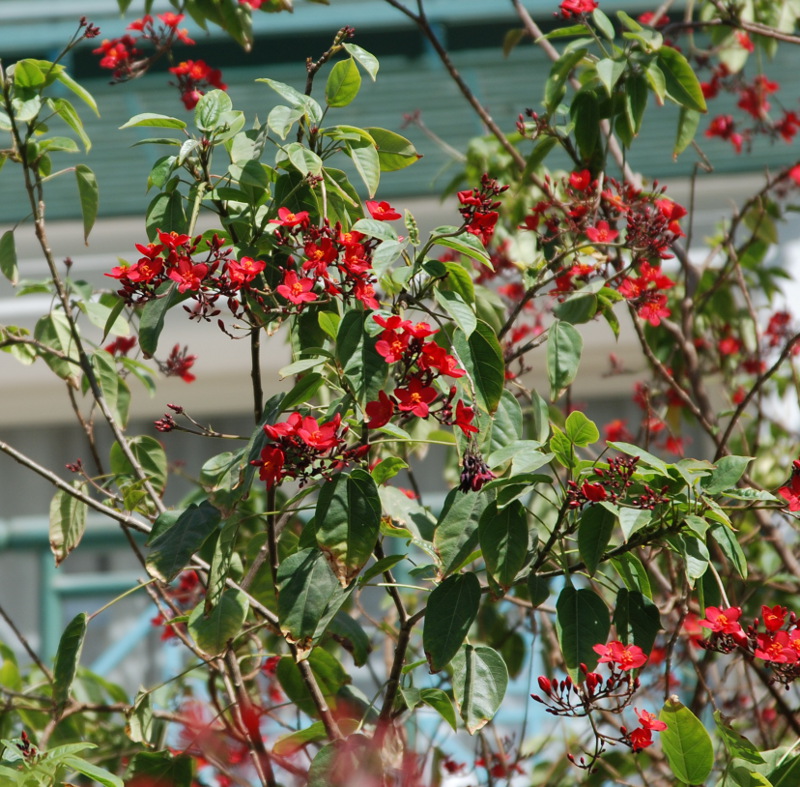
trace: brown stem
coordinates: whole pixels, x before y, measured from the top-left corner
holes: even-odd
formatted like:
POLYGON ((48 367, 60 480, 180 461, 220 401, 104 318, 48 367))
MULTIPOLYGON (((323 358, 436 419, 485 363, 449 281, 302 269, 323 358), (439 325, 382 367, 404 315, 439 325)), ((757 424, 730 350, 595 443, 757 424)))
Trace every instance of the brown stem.
POLYGON ((261 375, 260 348, 261 350, 260 327, 253 327, 250 332, 251 366, 251 377, 253 396, 253 407, 255 424, 259 424, 263 415, 263 389, 261 375))
POLYGON ((22 633, 17 627, 12 619, 8 615, 1 605, 0 607, 0 615, 11 629, 31 659, 42 672, 51 684, 54 680, 51 672, 44 664, 36 652, 22 633))

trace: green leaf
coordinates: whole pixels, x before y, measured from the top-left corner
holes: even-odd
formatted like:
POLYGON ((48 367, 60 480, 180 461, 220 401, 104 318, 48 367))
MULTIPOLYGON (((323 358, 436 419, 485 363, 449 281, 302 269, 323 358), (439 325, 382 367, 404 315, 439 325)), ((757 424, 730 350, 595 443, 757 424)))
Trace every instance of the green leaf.
POLYGON ((383 484, 395 476, 403 469, 408 468, 407 462, 400 458, 392 456, 381 460, 371 471, 372 478, 378 486, 383 484))
POLYGON ((717 729, 728 752, 732 758, 738 758, 754 764, 764 764, 765 760, 756 746, 749 740, 725 722, 720 711, 716 709, 713 714, 717 729))
POLYGON ((301 144, 302 143, 294 142, 286 146, 283 151, 287 156, 292 165, 304 176, 311 174, 312 175, 318 176, 322 173, 323 163, 318 155, 301 144))
POLYGON ((592 17, 597 27, 609 41, 613 41, 615 36, 615 31, 612 22, 604 12, 599 8, 595 8, 592 12, 592 17))
MULTIPOLYGON (((60 565, 67 556, 78 546, 85 530, 87 509, 87 504, 63 490, 58 489, 50 504, 49 529, 49 541, 51 550, 55 557, 56 566, 60 565)), ((86 484, 79 482, 74 482, 72 486, 78 491, 86 493, 86 484)))
POLYGON ((578 532, 578 546, 580 555, 590 575, 594 574, 607 548, 616 520, 614 514, 604 506, 590 505, 582 511, 578 532))
POLYGON ((423 629, 423 648, 431 673, 436 673, 448 665, 462 646, 470 627, 477 616, 481 596, 480 583, 474 573, 466 573, 450 576, 434 589, 429 596, 423 629))
POLYGON ((657 52, 657 63, 664 76, 668 96, 681 106, 703 113, 707 111, 706 103, 696 73, 683 54, 670 46, 664 45, 657 52))
POLYGON ((561 55, 551 68, 550 74, 545 84, 545 92, 544 101, 547 112, 552 115, 564 96, 566 89, 566 82, 573 69, 587 54, 588 49, 583 48, 575 50, 571 50, 561 55))
POLYGON ((83 240, 88 244, 89 236, 97 216, 97 207, 100 202, 100 193, 97 187, 97 179, 91 169, 84 164, 79 164, 75 169, 75 176, 78 182, 78 194, 81 204, 81 213, 83 217, 83 240))
POLYGON ((420 692, 420 700, 435 710, 451 727, 455 731, 457 727, 457 721, 453 704, 449 696, 442 689, 434 688, 423 688, 420 692))
POLYGON ((61 761, 64 766, 85 776, 106 787, 124 787, 122 779, 105 769, 81 758, 73 756, 66 756, 61 761))
POLYGON ((561 591, 556 605, 558 637, 566 665, 573 679, 577 678, 580 664, 584 663, 591 672, 598 663, 598 656, 592 649, 594 645, 606 643, 610 627, 610 619, 608 609, 603 599, 590 589, 577 589, 569 585, 561 591))
POLYGON ((379 186, 381 169, 379 154, 372 143, 364 141, 358 143, 350 142, 345 143, 345 151, 354 164, 367 189, 370 199, 374 196, 379 186))
POLYGON ((491 576, 505 592, 510 588, 527 561, 529 534, 527 513, 520 501, 515 501, 499 511, 495 502, 490 503, 484 511, 479 521, 478 530, 480 544, 487 570, 491 576))
POLYGON ((618 635, 624 645, 632 642, 643 650, 646 655, 650 653, 658 633, 662 628, 658 609, 654 603, 639 591, 631 591, 626 588, 618 590, 613 621, 618 635))
POLYGON ((503 701, 508 683, 508 671, 504 660, 498 652, 489 647, 464 645, 453 660, 453 675, 452 679, 453 691, 459 712, 470 734, 474 734, 481 729, 493 718, 503 701))
MULTIPOLYGON (((216 531, 221 518, 220 512, 206 500, 199 505, 193 503, 181 513, 170 527, 156 536, 150 544, 151 550, 147 558, 146 563, 149 573, 165 582, 171 582, 186 566, 192 557, 203 545, 210 535, 216 531)), ((174 516, 175 512, 167 512, 174 516)))
POLYGON ((561 303, 556 305, 553 310, 554 315, 560 320, 567 322, 574 325, 585 323, 593 319, 598 310, 598 297, 592 293, 579 293, 569 297, 561 303))
POLYGON ((139 330, 139 343, 145 358, 151 358, 157 350, 159 338, 164 326, 165 317, 167 312, 176 301, 179 295, 176 282, 162 285, 157 298, 147 301, 142 309, 139 330))
POLYGON ((726 558, 736 570, 742 579, 746 579, 748 575, 748 566, 747 559, 737 539, 734 531, 730 528, 723 524, 717 523, 710 528, 710 533, 719 546, 726 558))
POLYGON ((88 623, 88 619, 86 613, 81 612, 72 619, 62 634, 59 643, 55 659, 53 671, 54 682, 53 687, 53 698, 56 718, 59 718, 69 698, 71 688, 77 672, 88 623))
POLYGON ((119 128, 124 129, 134 127, 155 127, 164 128, 183 129, 187 126, 186 122, 173 117, 155 113, 141 113, 134 116, 119 128))
POLYGON ((331 107, 343 107, 352 102, 358 93, 361 85, 361 75, 353 57, 335 63, 329 74, 326 84, 325 91, 326 104, 331 107))
POLYGON ((321 721, 317 721, 304 729, 281 736, 275 742, 273 748, 273 753, 280 757, 286 757, 293 756, 310 743, 326 742, 328 739, 327 733, 324 726, 321 721))
POLYGON ((204 131, 213 131, 219 126, 224 114, 232 109, 233 105, 231 100, 227 93, 221 90, 213 90, 204 94, 196 105, 194 113, 194 120, 198 128, 204 131))
POLYGON ((193 759, 188 755, 184 754, 174 755, 169 751, 159 752, 141 752, 134 755, 126 772, 126 781, 130 784, 163 784, 172 787, 191 787, 193 776, 193 759))
POLYGON ((673 773, 677 779, 689 785, 699 785, 704 783, 711 773, 714 763, 714 752, 711 738, 702 724, 692 712, 673 697, 666 702, 659 715, 660 720, 667 724, 667 728, 660 733, 662 749, 673 773))
POLYGON ((460 331, 467 337, 471 336, 477 325, 477 319, 471 306, 468 305, 457 292, 438 289, 434 289, 434 297, 437 302, 451 317, 460 331))
MULTIPOLYGON (((237 562, 241 559, 235 549, 240 524, 236 518, 232 518, 215 534, 213 555, 211 559, 206 594, 206 611, 216 605, 226 586, 226 582, 230 573, 234 556, 237 562)), ((204 473, 209 465, 207 462, 203 469, 204 473)), ((222 455, 228 459, 230 454, 222 455)), ((229 460, 227 466, 231 466, 229 460)), ((223 472, 223 478, 227 475, 223 472)))
POLYGON ((561 394, 575 379, 580 361, 583 345, 583 341, 579 332, 570 324, 557 319, 551 326, 547 342, 547 365, 548 377, 551 388, 551 400, 555 401, 561 394))
POLYGON ((209 614, 205 613, 205 602, 199 603, 190 616, 187 626, 188 630, 198 647, 209 656, 215 656, 224 652, 232 641, 240 631, 248 613, 248 602, 244 592, 228 589, 221 596, 209 614))
POLYGON ((580 447, 585 447, 598 441, 600 437, 599 431, 594 422, 589 419, 583 412, 576 410, 571 413, 567 418, 565 424, 566 434, 573 444, 580 447))
POLYGON ((563 466, 567 468, 573 468, 576 464, 573 443, 557 426, 553 425, 552 429, 552 433, 549 444, 550 451, 554 454, 557 461, 563 466))
POLYGON ((146 214, 146 230, 148 237, 151 241, 155 239, 159 230, 167 232, 172 231, 182 233, 188 231, 188 220, 185 209, 183 196, 176 190, 170 193, 163 193, 156 196, 147 207, 146 214))
POLYGON ((374 349, 378 338, 367 335, 364 326, 366 314, 355 310, 349 310, 345 314, 339 326, 336 345, 336 358, 347 381, 348 388, 362 406, 377 398, 388 373, 385 359, 374 349))
POLYGON ((328 564, 322 552, 317 549, 302 549, 284 560, 278 570, 278 613, 283 634, 297 644, 300 651, 305 655, 322 634, 347 597, 348 591, 344 591, 328 564))
POLYGON ((695 137, 700 119, 700 113, 693 109, 682 107, 679 116, 676 140, 673 150, 673 158, 676 159, 691 143, 695 137))
POLYGON ((380 531, 381 505, 376 483, 368 472, 356 468, 350 474, 340 473, 322 486, 317 503, 315 517, 317 525, 315 533, 317 544, 326 556, 342 587, 347 587, 357 575, 372 555, 380 531))
POLYGON ((345 51, 361 65, 374 82, 379 69, 379 61, 374 55, 356 44, 346 42, 342 44, 345 51))
POLYGON ((625 71, 627 64, 625 60, 616 60, 608 58, 604 58, 596 63, 596 68, 599 79, 606 89, 609 96, 613 94, 615 86, 625 71))
POLYGON ((652 519, 652 513, 646 509, 637 509, 624 507, 619 509, 618 515, 622 532, 625 540, 627 541, 631 535, 649 524, 652 519))
MULTIPOLYGON (((160 442, 154 438, 147 435, 140 435, 127 440, 130 450, 153 486, 158 493, 162 493, 166 487, 167 479, 167 461, 164 449, 160 442)), ((137 477, 133 467, 123 452, 121 446, 117 443, 113 443, 110 453, 110 468, 113 475, 118 476, 137 477)))
POLYGON ((58 70, 56 73, 56 78, 59 82, 70 90, 92 109, 96 116, 100 116, 98 107, 92 95, 82 86, 77 82, 64 70, 58 70))
POLYGON ((468 337, 457 331, 454 337, 454 345, 459 359, 468 373, 476 389, 477 403, 486 413, 493 414, 497 408, 505 386, 505 369, 502 349, 492 328, 482 320, 478 320, 474 331, 468 337))
POLYGON ((741 478, 750 462, 753 461, 753 457, 730 455, 721 458, 709 477, 703 479, 702 483, 705 493, 714 496, 735 486, 741 478))
POLYGON ((434 231, 433 244, 440 245, 452 249, 473 259, 491 268, 490 256, 481 242, 476 236, 468 233, 454 237, 445 237, 436 233, 443 231, 454 231, 455 228, 449 227, 441 227, 434 231))
POLYGON ((13 230, 8 230, 0 236, 0 272, 9 280, 12 285, 16 285, 18 281, 18 274, 17 257, 14 232, 13 230))
POLYGON ((298 405, 310 402, 321 387, 325 381, 322 375, 316 372, 304 374, 294 387, 287 393, 282 402, 283 411, 293 411, 298 405))
POLYGON ((364 129, 373 139, 376 147, 382 172, 395 171, 403 169, 415 163, 421 158, 413 144, 406 138, 392 131, 377 127, 369 127, 364 129))
POLYGON ((647 598, 652 598, 651 588, 647 572, 642 562, 636 555, 628 552, 611 559, 612 564, 623 581, 629 590, 640 590, 647 598))
POLYGON ((478 522, 488 502, 487 495, 481 494, 465 493, 456 488, 448 493, 434 532, 433 543, 441 562, 443 577, 459 570, 479 547, 478 522))
MULTIPOLYGON (((339 645, 350 653, 356 666, 364 666, 372 649, 370 639, 360 623, 346 612, 340 609, 329 623, 328 628, 329 633, 339 645)), ((403 559, 404 555, 390 557, 403 559)))

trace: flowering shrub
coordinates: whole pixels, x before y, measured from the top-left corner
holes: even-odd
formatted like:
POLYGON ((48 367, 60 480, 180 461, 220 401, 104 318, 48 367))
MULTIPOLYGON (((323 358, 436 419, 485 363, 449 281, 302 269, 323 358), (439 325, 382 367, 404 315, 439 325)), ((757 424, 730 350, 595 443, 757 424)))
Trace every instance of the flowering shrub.
MULTIPOLYGON (((11 647, 0 645, 4 709, 0 778, 19 786, 94 782, 139 787, 217 787, 236 784, 431 786, 456 777, 480 783, 574 784, 580 768, 594 784, 788 784, 796 781, 800 758, 783 744, 800 734, 793 694, 800 671, 800 627, 794 612, 800 566, 791 547, 800 497, 797 426, 772 404, 797 385, 798 326, 779 296, 784 272, 768 264, 780 218, 796 207, 800 162, 787 160, 717 231, 704 258, 686 248, 693 233, 693 200, 684 205, 628 163, 641 128, 668 102, 679 106, 674 157, 715 136, 746 153, 760 135, 791 142, 800 123, 766 73, 744 73, 794 36, 795 6, 737 8, 710 1, 673 18, 667 5, 636 20, 620 10, 613 19, 593 0, 553 2, 554 29, 544 36, 521 3, 515 3, 522 27, 505 43, 536 42, 553 58, 536 111, 521 106, 516 129, 501 130, 458 74, 422 9, 405 8, 491 133, 471 146, 450 199, 458 222, 422 235, 412 214, 380 196, 381 178, 418 161, 413 142, 390 129, 348 125, 347 108, 379 65, 344 26, 326 51, 306 61, 305 92, 267 77, 258 80, 282 102, 257 122, 235 107, 216 68, 199 59, 174 62, 174 45, 192 45, 183 19, 220 26, 245 48, 251 46, 251 13, 291 7, 289 0, 174 1, 175 12, 143 16, 94 51, 117 83, 138 77, 163 56, 180 92, 175 115, 136 114, 121 129, 157 127, 160 156, 146 180, 155 193, 131 258, 106 271, 108 287, 97 292, 61 271, 47 240, 44 208, 53 156, 78 149, 50 130, 60 124, 89 146, 79 111, 56 90, 66 88, 93 111, 94 99, 70 77, 62 61, 21 60, 2 71, 3 178, 18 174, 48 271, 53 304, 30 335, 18 326, 0 326, 0 347, 26 364, 38 359, 66 383, 91 459, 69 462, 70 481, 0 439, 0 450, 55 485, 49 538, 57 565, 79 546, 89 510, 119 523, 149 579, 134 587, 151 595, 160 638, 186 653, 185 670, 135 696, 80 667, 80 652, 92 616, 80 612, 65 628, 53 668, 20 636, 32 666, 21 670, 11 647), (129 400, 155 370, 193 384, 199 348, 167 341, 175 311, 249 344, 254 422, 248 435, 219 434, 174 402, 155 425, 163 440, 128 433, 129 400), (642 351, 630 394, 640 416, 596 425, 574 400, 586 329, 618 338, 624 323, 642 351), (194 492, 172 509, 165 504, 171 432, 195 434, 204 460, 194 492), (542 664, 526 713, 545 711, 562 725, 530 741, 501 714, 510 684, 542 664), (284 392, 265 398, 260 354, 267 340, 291 346, 284 392), (716 114, 696 140, 708 101, 734 91, 742 118, 716 114), (439 464, 443 503, 420 477, 439 464), (476 756, 466 757, 460 730, 477 739, 476 756), (547 168, 556 149, 570 161, 566 169, 547 168), (744 625, 743 610, 760 607, 760 617, 744 625), (214 228, 196 229, 205 211, 214 228), (431 445, 442 453, 420 465, 431 445), (220 438, 236 448, 215 454, 220 438), (100 433, 114 444, 106 457, 100 433)), ((99 195, 92 170, 79 163, 74 170, 87 235, 96 217, 99 195)), ((16 243, 24 224, 0 237, 0 271, 17 286, 16 243)), ((64 53, 101 32, 84 18, 64 53)), ((608 375, 632 372, 612 353, 608 375)))

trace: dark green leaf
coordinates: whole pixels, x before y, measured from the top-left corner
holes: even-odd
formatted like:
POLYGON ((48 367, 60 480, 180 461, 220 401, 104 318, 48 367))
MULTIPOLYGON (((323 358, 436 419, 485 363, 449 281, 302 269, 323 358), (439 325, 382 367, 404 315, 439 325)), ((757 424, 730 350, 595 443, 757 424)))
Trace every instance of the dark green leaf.
POLYGON ((434 533, 433 544, 441 560, 442 574, 445 576, 458 570, 479 547, 478 532, 478 522, 488 502, 487 495, 481 494, 465 493, 456 488, 448 493, 434 533))
POLYGON ((710 533, 719 546, 726 558, 736 570, 742 579, 746 579, 748 575, 748 566, 747 559, 737 539, 734 531, 726 525, 718 523, 711 527, 710 533))
POLYGON ((693 109, 682 107, 679 116, 677 133, 675 145, 673 151, 673 158, 677 158, 692 142, 696 134, 700 119, 700 113, 693 109))
POLYGON ((193 759, 188 755, 184 754, 174 755, 168 751, 160 752, 141 752, 134 755, 126 773, 126 781, 130 784, 138 783, 145 784, 168 785, 168 787, 191 787, 193 778, 193 759))
POLYGON ((587 49, 578 49, 569 51, 559 57, 552 67, 545 85, 545 92, 544 101, 548 114, 553 114, 565 93, 567 80, 574 67, 587 55, 587 49))
MULTIPOLYGON (((49 523, 49 541, 51 550, 55 557, 57 567, 80 542, 84 532, 86 524, 87 504, 63 490, 58 490, 51 501, 49 523)), ((72 484, 76 490, 85 493, 87 486, 79 481, 72 484)))
POLYGON ((61 635, 55 659, 53 673, 54 680, 53 689, 53 700, 55 707, 56 718, 60 716, 69 698, 71 688, 77 672, 88 623, 87 614, 82 612, 73 618, 61 635))
POLYGON ((578 675, 579 667, 583 662, 591 672, 598 663, 598 656, 592 649, 594 645, 605 643, 610 629, 610 619, 608 609, 603 599, 590 589, 576 589, 570 585, 561 590, 556 606, 558 635, 566 666, 574 680, 578 675))
POLYGON ((105 787, 123 787, 123 783, 122 779, 103 768, 81 758, 73 756, 66 756, 61 761, 66 767, 91 779, 105 787))
POLYGON ((434 296, 437 302, 450 316, 456 324, 457 328, 467 337, 471 336, 477 325, 477 319, 471 306, 468 305, 457 292, 438 289, 434 289, 434 296))
POLYGON ((479 540, 487 570, 491 576, 505 592, 509 589, 526 563, 529 539, 527 512, 519 501, 515 501, 499 511, 495 503, 490 503, 484 511, 478 525, 479 540))
POLYGON ((576 94, 570 106, 570 115, 574 124, 574 133, 580 154, 585 161, 591 159, 599 139, 599 127, 600 119, 598 98, 591 89, 583 89, 576 94))
POLYGON ((182 196, 177 190, 170 193, 163 193, 156 196, 149 205, 146 212, 146 230, 148 237, 151 241, 156 238, 158 231, 184 233, 188 228, 188 221, 182 196))
POLYGON ((551 388, 551 400, 555 401, 561 394, 574 380, 578 370, 583 346, 582 337, 574 327, 568 323, 556 319, 550 329, 547 342, 547 365, 548 377, 551 388))
POLYGON ((490 647, 464 645, 453 660, 453 673, 452 682, 454 695, 460 714, 470 734, 474 734, 484 727, 494 716, 502 703, 508 683, 508 671, 502 656, 490 647))
MULTIPOLYGON (((346 612, 340 609, 329 623, 328 628, 328 633, 339 645, 350 653, 356 666, 364 666, 372 649, 369 637, 359 622, 346 612)), ((404 556, 391 556, 400 558, 404 556)))
POLYGON ((336 356, 346 378, 349 389, 360 404, 377 399, 379 391, 382 387, 387 375, 387 365, 384 358, 374 349, 378 338, 369 336, 364 329, 365 314, 355 310, 349 310, 340 323, 336 346, 336 356))
POLYGON ((379 533, 381 513, 381 504, 376 484, 371 475, 364 470, 356 469, 349 474, 341 473, 325 483, 321 488, 316 508, 316 539, 319 547, 327 557, 335 574, 344 588, 349 585, 372 555, 379 533))
POLYGON ((347 597, 348 591, 344 590, 329 566, 322 552, 316 549, 302 549, 284 560, 278 570, 279 601, 278 612, 284 636, 296 642, 301 652, 307 652, 324 631, 347 597))
POLYGON ((573 325, 585 323, 593 319, 598 309, 598 299, 596 295, 592 293, 579 293, 568 298, 562 303, 556 305, 553 310, 554 315, 560 320, 573 324, 573 325))
POLYGON ((12 285, 16 285, 18 281, 18 275, 17 258, 14 231, 8 229, 0 238, 0 272, 9 280, 12 285))
POLYGON ((670 767, 676 778, 689 785, 700 785, 704 783, 712 771, 714 763, 714 754, 713 745, 708 733, 702 724, 692 712, 673 697, 664 704, 659 716, 660 720, 667 724, 667 728, 660 733, 661 745, 670 767))
POLYGON ((590 575, 594 574, 604 554, 610 539, 616 519, 613 513, 603 506, 589 505, 582 511, 578 532, 578 545, 580 555, 590 575))
POLYGON ((99 201, 99 192, 96 178, 92 170, 87 165, 79 164, 75 169, 81 209, 83 220, 84 238, 86 242, 97 216, 99 201))
POLYGON ((496 410, 503 392, 505 381, 505 369, 502 349, 492 328, 483 321, 478 320, 474 332, 468 337, 457 331, 454 337, 454 344, 459 358, 475 386, 478 406, 491 415, 496 410))
POLYGON ((177 285, 173 282, 162 286, 159 297, 148 301, 143 307, 140 320, 139 335, 139 343, 145 358, 151 358, 156 352, 160 335, 163 329, 166 313, 176 301, 178 297, 177 285))
POLYGON ((165 582, 170 582, 185 568, 194 554, 200 549, 211 534, 215 532, 219 524, 221 516, 220 512, 206 500, 198 506, 194 503, 184 510, 170 528, 156 537, 151 543, 151 550, 146 560, 149 573, 165 582))
MULTIPOLYGON (((338 660, 322 648, 315 648, 310 654, 308 661, 327 705, 331 707, 335 706, 337 693, 350 681, 349 677, 338 660)), ((284 656, 279 661, 276 672, 279 683, 291 701, 302 711, 313 718, 318 715, 314 702, 308 690, 297 665, 290 656, 284 656)))
POLYGON ((228 589, 220 597, 210 613, 206 614, 204 601, 198 604, 189 618, 187 626, 190 634, 199 648, 209 656, 215 656, 224 652, 232 641, 240 631, 248 612, 248 601, 243 592, 228 589))
POLYGON ((622 588, 618 592, 613 620, 620 640, 625 644, 633 643, 642 649, 646 655, 650 653, 658 633, 661 629, 661 623, 658 609, 652 601, 638 591, 631 591, 626 588, 622 588))
POLYGON ((448 577, 429 595, 423 630, 423 648, 432 674, 446 667, 460 649, 477 614, 481 596, 480 583, 474 574, 468 572, 448 577))

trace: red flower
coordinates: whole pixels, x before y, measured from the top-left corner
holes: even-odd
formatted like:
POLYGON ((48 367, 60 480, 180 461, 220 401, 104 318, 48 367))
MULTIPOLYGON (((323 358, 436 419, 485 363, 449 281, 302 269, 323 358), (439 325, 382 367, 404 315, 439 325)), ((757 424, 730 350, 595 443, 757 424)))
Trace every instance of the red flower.
POLYGON ((743 136, 735 131, 735 127, 733 119, 731 115, 723 115, 713 118, 709 127, 705 132, 705 136, 710 137, 718 137, 732 143, 737 153, 741 153, 744 140, 743 136))
POLYGON ((639 668, 647 662, 647 657, 644 653, 641 648, 635 645, 624 645, 619 641, 611 641, 606 645, 598 644, 593 647, 594 652, 600 655, 599 663, 610 663, 618 665, 624 671, 639 668))
POLYGON ((438 370, 441 374, 455 378, 459 378, 465 375, 467 372, 459 367, 455 358, 446 352, 444 348, 432 341, 425 344, 422 349, 422 353, 418 362, 420 369, 425 370, 432 368, 438 370))
POLYGON ((189 384, 196 380, 196 376, 189 371, 198 357, 194 355, 188 355, 188 348, 184 347, 182 351, 177 343, 171 351, 170 355, 164 363, 159 363, 160 370, 167 376, 175 376, 179 377, 189 384))
POLYGON ((259 260, 255 260, 249 257, 242 257, 240 261, 231 260, 226 263, 226 271, 232 283, 240 285, 249 283, 266 268, 266 262, 259 260))
POLYGON ((638 728, 631 731, 628 736, 629 738, 630 744, 634 752, 640 751, 648 747, 653 743, 651 730, 647 728, 638 728))
POLYGON ((607 493, 605 488, 601 484, 597 483, 584 482, 581 487, 581 491, 588 501, 593 502, 599 502, 605 500, 607 497, 607 493))
POLYGON ((619 237, 619 232, 610 228, 608 222, 603 220, 598 222, 597 227, 588 227, 585 231, 586 236, 594 243, 605 244, 611 243, 619 237))
POLYGON ((268 489, 281 480, 285 457, 283 451, 276 446, 267 446, 261 450, 260 460, 254 462, 259 468, 259 476, 262 481, 265 481, 268 489))
POLYGON ((190 258, 186 256, 178 257, 177 267, 170 270, 168 274, 169 278, 178 283, 179 292, 183 293, 187 290, 197 291, 201 288, 203 280, 209 272, 209 266, 203 263, 193 264, 190 258))
POLYGON ((583 169, 583 170, 571 173, 569 177, 570 186, 577 191, 585 191, 590 185, 592 180, 590 171, 587 169, 583 169))
POLYGON ((793 461, 793 466, 792 473, 789 480, 783 486, 778 489, 778 494, 788 502, 790 511, 800 511, 800 459, 793 461))
POLYGON ((568 18, 583 13, 590 13, 599 6, 597 0, 563 0, 559 7, 563 18, 568 18))
POLYGON ((491 240, 499 215, 496 211, 492 211, 483 213, 477 210, 466 228, 467 232, 478 237, 485 247, 491 240))
POLYGON ((394 412, 394 404, 387 394, 382 390, 378 393, 378 400, 368 402, 365 409, 368 417, 367 428, 378 428, 389 422, 394 412))
POLYGON ((653 714, 645 710, 641 711, 637 709, 634 709, 638 717, 640 725, 647 730, 660 731, 667 729, 667 725, 665 722, 661 721, 653 714))
POLYGON ((391 330, 385 330, 381 335, 375 346, 377 352, 384 357, 387 363, 395 363, 401 360, 404 356, 409 344, 410 338, 408 334, 398 334, 391 330))
POLYGON ((317 299, 317 294, 311 291, 314 285, 314 280, 310 278, 298 279, 297 274, 293 271, 287 271, 284 276, 283 284, 277 286, 276 291, 285 298, 294 304, 299 305, 305 302, 310 302, 317 299))
POLYGON ((334 447, 338 444, 339 438, 337 434, 341 421, 341 415, 337 413, 333 420, 322 425, 318 424, 317 420, 310 416, 306 416, 302 420, 301 426, 297 428, 296 433, 308 446, 320 450, 327 450, 334 447))
POLYGON ((117 355, 126 356, 129 351, 134 347, 137 341, 135 337, 119 337, 115 340, 103 348, 112 355, 119 354, 117 355))
POLYGON ((365 204, 372 218, 381 221, 390 221, 402 218, 401 214, 391 207, 388 202, 383 201, 379 202, 370 200, 366 200, 365 204))
POLYGON ((757 637, 757 646, 754 653, 755 657, 768 661, 778 663, 794 663, 798 661, 798 653, 790 640, 788 632, 782 631, 776 631, 774 635, 766 634, 759 634, 757 637))
POLYGON ((309 215, 308 211, 302 211, 296 214, 292 212, 286 207, 282 207, 278 209, 278 223, 282 226, 290 227, 299 225, 306 226, 309 220, 309 215))
POLYGON ((604 426, 604 438, 606 442, 630 442, 632 436, 627 428, 625 419, 615 419, 604 426))
POLYGON ((707 618, 699 621, 699 625, 709 629, 714 632, 735 635, 743 634, 742 627, 738 622, 742 612, 741 607, 732 607, 723 610, 717 607, 706 607, 705 613, 707 618))
POLYGON ((407 388, 399 388, 395 389, 394 393, 399 402, 398 409, 404 412, 410 412, 420 418, 426 418, 429 413, 429 409, 428 405, 437 397, 437 393, 435 389, 429 386, 424 386, 419 377, 413 377, 409 382, 407 388))
POLYGON ((479 429, 472 424, 475 414, 474 408, 464 405, 463 400, 459 400, 456 406, 455 426, 459 426, 464 434, 478 433, 479 429))
POLYGON ((762 604, 761 611, 761 615, 765 626, 769 632, 775 632, 783 626, 787 615, 787 608, 777 605, 770 607, 762 604))

